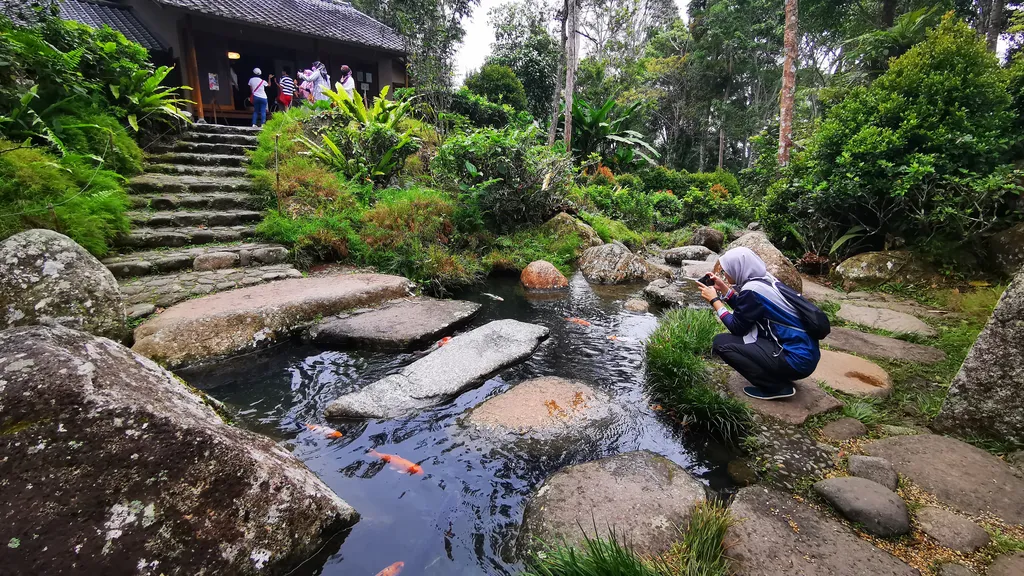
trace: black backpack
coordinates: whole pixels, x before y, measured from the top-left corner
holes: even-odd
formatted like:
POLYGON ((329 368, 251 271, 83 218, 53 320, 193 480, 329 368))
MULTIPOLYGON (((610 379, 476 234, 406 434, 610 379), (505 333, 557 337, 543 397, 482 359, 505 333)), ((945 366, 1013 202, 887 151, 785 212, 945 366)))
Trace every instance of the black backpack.
MULTIPOLYGON (((785 299, 796 311, 805 331, 814 339, 819 341, 825 339, 830 333, 830 323, 826 314, 820 309, 790 287, 777 280, 773 286, 782 294, 785 299)), ((771 285, 768 280, 761 278, 753 278, 756 280, 771 285)))

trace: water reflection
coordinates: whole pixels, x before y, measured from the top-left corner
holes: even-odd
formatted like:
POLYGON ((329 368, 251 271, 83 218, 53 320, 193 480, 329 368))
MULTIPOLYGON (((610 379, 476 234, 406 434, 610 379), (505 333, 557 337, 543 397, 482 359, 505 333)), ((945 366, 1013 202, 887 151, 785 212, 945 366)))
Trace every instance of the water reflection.
POLYGON ((515 278, 495 278, 479 292, 459 295, 482 304, 482 311, 471 328, 495 319, 512 318, 547 326, 552 333, 529 360, 504 371, 447 404, 403 418, 391 420, 338 420, 328 423, 345 435, 331 441, 306 429, 305 423, 324 423, 323 409, 331 400, 394 372, 423 353, 404 354, 327 350, 295 342, 215 366, 181 373, 189 382, 208 391, 237 412, 239 424, 282 441, 340 496, 356 507, 363 516, 335 555, 304 564, 301 573, 333 575, 374 574, 397 560, 405 562, 403 576, 513 574, 521 567, 511 553, 528 495, 545 477, 562 467, 621 452, 644 448, 662 454, 683 466, 716 489, 729 489, 725 466, 732 454, 688 435, 652 411, 642 388, 644 377, 643 341, 656 326, 656 316, 623 312, 624 301, 639 294, 639 286, 592 288, 577 274, 567 294, 527 298, 515 278), (469 408, 521 381, 538 376, 561 376, 581 380, 613 396, 628 416, 602 431, 598 440, 579 443, 556 453, 525 451, 468 432, 458 421, 469 408), (401 474, 368 453, 370 449, 401 456, 423 466, 424 475, 401 474), (587 319, 589 328, 565 321, 568 316, 587 319), (502 302, 483 295, 482 291, 500 296, 502 302))

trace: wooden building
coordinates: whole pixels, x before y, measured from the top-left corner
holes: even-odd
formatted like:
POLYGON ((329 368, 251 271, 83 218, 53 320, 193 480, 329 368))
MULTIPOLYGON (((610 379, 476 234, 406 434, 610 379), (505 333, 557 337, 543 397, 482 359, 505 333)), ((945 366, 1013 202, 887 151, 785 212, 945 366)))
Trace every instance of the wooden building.
POLYGON ((404 87, 408 82, 403 40, 395 31, 340 0, 121 0, 117 2, 102 0, 60 0, 61 16, 95 26, 107 24, 150 49, 156 62, 176 64, 179 83, 193 88, 190 99, 196 102, 192 113, 209 122, 250 118, 245 102, 249 95, 248 82, 254 68, 261 68, 264 80, 272 73, 279 77, 285 67, 294 72, 309 68, 315 60, 325 64, 333 82, 340 78, 340 67, 344 64, 352 68, 358 92, 372 98, 383 86, 404 87))

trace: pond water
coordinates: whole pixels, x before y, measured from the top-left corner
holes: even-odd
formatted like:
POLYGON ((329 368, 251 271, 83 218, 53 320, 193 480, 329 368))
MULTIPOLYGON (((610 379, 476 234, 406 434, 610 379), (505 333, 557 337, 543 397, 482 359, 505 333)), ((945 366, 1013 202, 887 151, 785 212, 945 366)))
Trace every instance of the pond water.
POLYGON ((632 450, 648 449, 675 461, 718 492, 732 489, 724 468, 733 456, 728 450, 687 433, 651 408, 651 401, 643 391, 645 368, 643 341, 657 327, 656 315, 626 313, 621 306, 628 298, 639 295, 640 287, 591 287, 577 273, 566 295, 528 298, 515 278, 493 278, 480 290, 458 296, 483 305, 471 328, 496 319, 510 318, 548 326, 551 335, 527 361, 507 369, 449 403, 407 417, 391 420, 328 422, 345 436, 331 440, 306 430, 305 423, 324 424, 323 409, 333 399, 398 370, 420 355, 321 349, 296 342, 210 367, 182 372, 183 377, 236 410, 238 424, 286 443, 323 481, 361 513, 361 519, 339 546, 335 541, 294 573, 340 576, 373 575, 396 560, 406 563, 401 576, 515 574, 523 567, 512 551, 528 496, 546 477, 564 466, 632 450), (620 425, 603 430, 599 441, 547 456, 526 453, 473 435, 459 420, 473 406, 523 380, 540 376, 576 378, 610 394, 627 412, 620 425), (423 465, 423 476, 400 475, 366 453, 371 449, 398 455, 423 465), (565 321, 568 316, 590 321, 589 328, 565 321))

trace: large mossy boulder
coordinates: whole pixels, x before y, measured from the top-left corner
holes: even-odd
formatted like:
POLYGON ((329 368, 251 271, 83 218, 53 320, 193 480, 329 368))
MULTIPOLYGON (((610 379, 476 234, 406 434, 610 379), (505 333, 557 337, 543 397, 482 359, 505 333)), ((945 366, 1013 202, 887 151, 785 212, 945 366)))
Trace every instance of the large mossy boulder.
POLYGON ((1010 277, 1024 266, 1024 222, 992 236, 989 241, 989 252, 1002 273, 1010 277))
POLYGON ((4 573, 17 574, 238 574, 283 574, 309 557, 358 520, 358 514, 285 449, 269 439, 226 424, 216 412, 174 376, 151 361, 110 340, 62 327, 32 326, 0 331, 0 518, 4 527, 4 573))
POLYGON ((33 229, 13 235, 0 243, 0 329, 36 324, 59 325, 122 341, 127 334, 125 305, 117 281, 109 270, 97 259, 67 236, 46 229, 33 229))
POLYGON ((798 292, 802 292, 802 278, 793 263, 772 244, 767 235, 762 232, 750 232, 740 237, 729 244, 725 250, 740 247, 745 247, 751 250, 765 262, 768 271, 782 282, 798 292))
POLYGON ((843 289, 850 291, 877 286, 888 283, 898 283, 912 285, 932 281, 935 275, 928 265, 909 251, 883 251, 862 253, 849 258, 841 263, 835 270, 840 279, 843 289))
POLYGON ((587 247, 599 246, 604 243, 598 234, 591 226, 580 220, 564 212, 562 212, 552 218, 542 226, 542 231, 560 237, 572 234, 577 234, 582 241, 582 246, 587 247))
POLYGON ((973 436, 1024 444, 1024 270, 1018 273, 1000 299, 989 321, 972 347, 959 372, 953 380, 940 413, 932 424, 940 430, 962 436, 973 436))
POLYGON ((579 268, 587 281, 596 284, 620 284, 655 280, 661 278, 671 278, 671 271, 665 268, 656 266, 630 251, 626 246, 618 242, 614 242, 590 248, 584 252, 579 261, 579 268))

